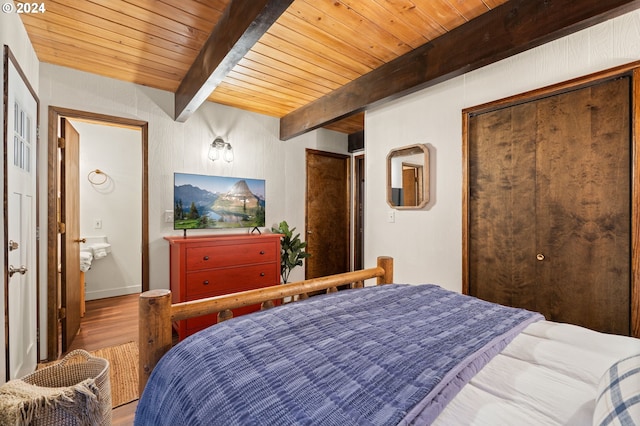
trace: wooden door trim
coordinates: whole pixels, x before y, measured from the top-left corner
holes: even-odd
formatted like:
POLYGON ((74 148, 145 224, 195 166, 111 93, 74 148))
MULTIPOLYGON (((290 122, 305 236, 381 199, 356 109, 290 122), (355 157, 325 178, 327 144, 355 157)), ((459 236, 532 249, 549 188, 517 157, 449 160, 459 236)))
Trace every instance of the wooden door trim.
MULTIPOLYGON (((348 226, 346 243, 347 245, 347 260, 348 269, 352 270, 351 253, 351 222, 352 224, 351 216, 352 212, 351 195, 352 174, 351 167, 351 156, 346 154, 342 154, 307 148, 305 152, 305 172, 308 165, 308 158, 310 154, 323 156, 346 160, 346 169, 347 189, 346 187, 347 219, 348 226)), ((305 237, 305 242, 308 230, 308 217, 309 219, 308 204, 305 196, 305 237)), ((308 175, 305 178, 305 194, 308 192, 308 175)), ((305 277, 307 277, 307 263, 305 260, 305 277)))
POLYGON ((48 113, 48 165, 47 180, 48 184, 47 205, 48 210, 47 235, 47 359, 56 359, 59 350, 58 331, 58 296, 57 287, 58 265, 58 226, 57 222, 58 214, 57 192, 58 180, 58 143, 57 139, 59 120, 62 116, 73 119, 84 120, 133 128, 141 131, 142 157, 142 243, 141 251, 142 265, 142 292, 149 290, 149 233, 148 212, 149 208, 148 195, 148 122, 144 121, 89 112, 53 106, 49 106, 48 113))
POLYGON ((534 101, 541 98, 560 94, 564 92, 580 89, 604 81, 626 76, 630 76, 632 81, 631 106, 632 110, 631 115, 631 191, 632 195, 631 210, 631 269, 630 274, 631 282, 630 295, 631 299, 630 314, 630 323, 631 336, 640 338, 640 200, 640 153, 640 148, 637 143, 640 136, 640 60, 631 63, 532 91, 472 107, 464 109, 462 113, 462 151, 463 173, 462 198, 462 294, 469 294, 469 262, 470 258, 469 247, 469 201, 470 196, 469 167, 469 125, 470 117, 497 109, 510 107, 522 103, 534 101))
POLYGON ((639 210, 640 206, 640 166, 640 148, 637 143, 640 137, 640 66, 633 70, 632 76, 631 103, 632 113, 631 138, 632 142, 631 151, 631 192, 632 196, 631 209, 631 315, 631 336, 640 337, 640 214, 639 210))
POLYGON ((352 204, 353 208, 352 214, 354 218, 353 223, 353 244, 354 244, 352 265, 354 270, 360 269, 364 268, 364 230, 362 234, 362 241, 360 245, 359 229, 364 226, 364 221, 359 214, 359 209, 362 208, 364 213, 365 206, 364 202, 360 202, 361 195, 360 186, 360 179, 364 176, 366 187, 366 177, 364 169, 365 163, 365 154, 360 154, 353 157, 354 170, 353 177, 353 191, 352 204), (361 170, 359 164, 362 163, 363 167, 361 170), (359 259, 362 259, 361 265, 359 259))

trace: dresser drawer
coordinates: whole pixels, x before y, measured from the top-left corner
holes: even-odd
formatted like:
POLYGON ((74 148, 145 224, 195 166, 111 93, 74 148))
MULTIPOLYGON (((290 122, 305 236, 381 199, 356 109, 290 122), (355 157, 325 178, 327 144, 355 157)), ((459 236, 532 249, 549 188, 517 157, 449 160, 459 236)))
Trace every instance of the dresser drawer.
POLYGON ((187 300, 194 300, 198 298, 209 297, 279 284, 279 268, 274 263, 219 269, 187 273, 186 284, 186 294, 187 300))
POLYGON ((257 243, 233 245, 225 245, 202 247, 195 247, 187 248, 186 253, 186 267, 187 271, 191 271, 226 266, 232 266, 248 264, 272 262, 276 261, 279 249, 278 244, 269 242, 267 243, 257 243))

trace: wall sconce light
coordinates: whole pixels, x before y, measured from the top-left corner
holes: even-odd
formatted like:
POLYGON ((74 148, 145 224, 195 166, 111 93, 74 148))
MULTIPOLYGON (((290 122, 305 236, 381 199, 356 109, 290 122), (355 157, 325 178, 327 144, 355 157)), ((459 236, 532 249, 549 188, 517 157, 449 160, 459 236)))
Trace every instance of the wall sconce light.
POLYGON ((216 137, 209 147, 208 158, 213 161, 223 158, 227 162, 231 162, 234 160, 234 156, 233 149, 230 143, 226 142, 220 137, 216 137))

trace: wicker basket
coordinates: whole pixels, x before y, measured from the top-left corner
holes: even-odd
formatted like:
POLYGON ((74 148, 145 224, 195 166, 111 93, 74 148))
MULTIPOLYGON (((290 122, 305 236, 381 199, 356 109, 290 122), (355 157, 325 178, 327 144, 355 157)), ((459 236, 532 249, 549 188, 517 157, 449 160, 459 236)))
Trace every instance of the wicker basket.
POLYGON ((87 389, 86 393, 82 394, 75 400, 58 403, 40 405, 37 409, 37 414, 26 424, 35 425, 111 425, 112 415, 109 362, 105 359, 93 356, 84 350, 75 350, 68 354, 58 363, 34 372, 19 380, 31 385, 41 388, 43 395, 64 388, 74 388, 83 381, 83 389, 87 389), (92 416, 77 412, 86 409, 90 405, 93 410, 92 416))

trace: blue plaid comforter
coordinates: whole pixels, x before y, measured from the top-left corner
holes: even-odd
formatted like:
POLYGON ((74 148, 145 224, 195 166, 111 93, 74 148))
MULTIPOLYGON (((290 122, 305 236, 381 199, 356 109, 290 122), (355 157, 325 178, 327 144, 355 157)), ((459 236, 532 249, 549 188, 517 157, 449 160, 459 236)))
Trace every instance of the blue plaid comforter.
POLYGON ((542 319, 542 315, 524 310, 505 307, 448 291, 434 285, 386 285, 330 294, 236 318, 211 327, 184 340, 163 357, 153 372, 137 407, 135 425, 388 425, 432 422, 466 382, 530 323, 542 319))

